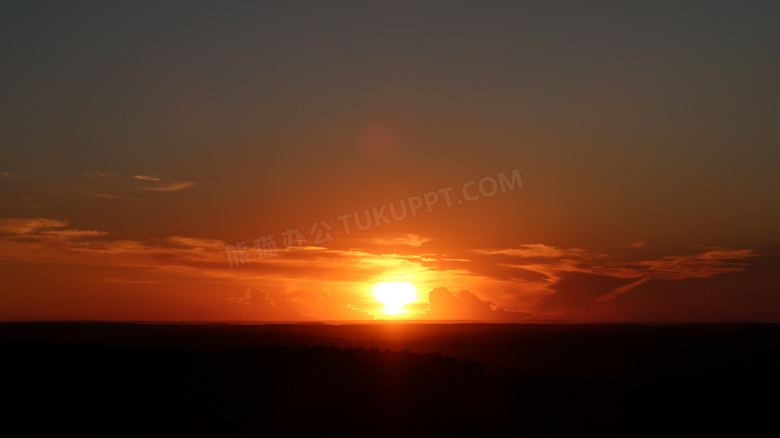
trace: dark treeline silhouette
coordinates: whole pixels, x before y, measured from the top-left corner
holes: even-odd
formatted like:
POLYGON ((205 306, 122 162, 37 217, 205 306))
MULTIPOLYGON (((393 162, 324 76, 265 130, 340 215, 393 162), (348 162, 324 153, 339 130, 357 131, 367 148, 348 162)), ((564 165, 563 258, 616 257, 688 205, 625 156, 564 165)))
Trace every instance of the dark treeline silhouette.
POLYGON ((106 433, 173 434, 196 432, 251 434, 270 428, 324 427, 329 429, 360 428, 379 426, 398 428, 426 424, 478 427, 474 420, 490 416, 484 366, 476 363, 435 354, 420 355, 402 352, 356 349, 340 350, 335 347, 276 347, 240 348, 225 352, 210 352, 175 349, 145 348, 121 348, 91 344, 70 345, 27 342, 3 344, 6 420, 25 418, 23 429, 28 431, 93 430, 106 433))
POLYGON ((313 428, 353 435, 469 434, 474 428, 528 435, 645 435, 739 431, 742 435, 775 425, 780 364, 780 327, 772 325, 661 325, 537 326, 520 325, 298 326, 159 325, 67 323, 0 323, 0 359, 2 363, 2 425, 7 430, 19 430, 27 434, 77 432, 84 434, 133 435, 211 434, 229 436, 261 435, 284 429, 313 428))

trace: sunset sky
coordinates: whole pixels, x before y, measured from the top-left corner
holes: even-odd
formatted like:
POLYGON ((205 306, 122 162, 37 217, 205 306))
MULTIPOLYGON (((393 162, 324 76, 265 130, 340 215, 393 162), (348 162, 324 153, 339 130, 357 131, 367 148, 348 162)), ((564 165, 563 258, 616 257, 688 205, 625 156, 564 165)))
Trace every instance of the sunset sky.
POLYGON ((0 5, 0 145, 0 320, 301 321, 389 320, 570 321, 780 321, 780 3, 766 2, 464 2, 172 2, 24 1, 0 5), (418 295, 395 316, 373 295, 379 283, 411 284, 418 295), (408 210, 394 221, 389 206, 408 210))

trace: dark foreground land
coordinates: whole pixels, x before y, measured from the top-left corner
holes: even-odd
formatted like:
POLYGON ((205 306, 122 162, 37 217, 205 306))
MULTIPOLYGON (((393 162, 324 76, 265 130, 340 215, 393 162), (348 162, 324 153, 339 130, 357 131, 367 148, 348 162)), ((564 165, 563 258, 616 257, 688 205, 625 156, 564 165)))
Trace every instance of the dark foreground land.
POLYGON ((687 325, 509 325, 449 324, 272 325, 58 323, 0 323, 1 396, 0 425, 3 436, 76 433, 84 435, 272 435, 287 429, 310 428, 342 435, 471 435, 473 429, 528 436, 702 434, 732 431, 744 436, 777 429, 780 387, 780 326, 752 324, 687 325))

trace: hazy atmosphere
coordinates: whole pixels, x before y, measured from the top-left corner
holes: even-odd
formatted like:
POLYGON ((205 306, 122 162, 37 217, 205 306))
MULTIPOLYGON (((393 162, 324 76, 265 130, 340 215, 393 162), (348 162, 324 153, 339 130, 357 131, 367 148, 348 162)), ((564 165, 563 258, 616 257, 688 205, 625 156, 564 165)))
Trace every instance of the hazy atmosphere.
POLYGON ((28 2, 7 2, 0 6, 0 51, 3 55, 0 112, 0 320, 263 321, 450 320, 518 322, 679 321, 780 321, 780 202, 780 123, 780 33, 778 4, 769 2, 337 2, 28 2))

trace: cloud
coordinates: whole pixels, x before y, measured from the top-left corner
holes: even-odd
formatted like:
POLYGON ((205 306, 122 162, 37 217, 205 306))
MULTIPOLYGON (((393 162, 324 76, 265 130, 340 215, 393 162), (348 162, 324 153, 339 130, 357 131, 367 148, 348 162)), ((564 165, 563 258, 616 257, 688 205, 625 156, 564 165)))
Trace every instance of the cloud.
POLYGON ((417 248, 423 244, 431 240, 415 234, 407 234, 402 236, 378 238, 370 240, 371 243, 379 245, 406 245, 417 248))
POLYGON ((576 272, 561 273, 561 280, 550 286, 552 293, 542 297, 535 309, 537 315, 545 319, 562 319, 570 321, 601 321, 613 319, 599 303, 599 298, 629 285, 628 280, 601 275, 576 272))
POLYGON ((178 236, 172 236, 165 239, 169 242, 177 245, 194 248, 200 248, 220 251, 224 251, 226 246, 224 241, 213 239, 194 238, 178 236))
POLYGON ((653 260, 636 262, 637 265, 647 267, 647 270, 656 274, 656 278, 667 280, 675 279, 704 278, 725 273, 743 271, 749 265, 743 260, 761 255, 752 250, 736 250, 714 249, 704 253, 684 256, 667 256, 660 260, 653 260))
POLYGON ((72 239, 77 239, 85 237, 91 237, 104 236, 108 234, 108 233, 104 231, 90 230, 68 230, 45 230, 41 231, 41 235, 42 234, 55 237, 59 239, 71 240, 72 239))
POLYGON ((24 234, 33 233, 39 230, 47 228, 60 228, 68 226, 68 222, 60 220, 40 218, 0 218, 0 233, 11 234, 24 234))
POLYGON ((574 248, 568 249, 560 249, 553 246, 542 244, 527 244, 521 245, 517 248, 480 250, 478 249, 473 252, 484 255, 505 255, 513 257, 536 258, 559 258, 581 256, 588 254, 587 250, 574 248))
POLYGON ((634 294, 656 289, 662 281, 686 281, 699 280, 725 274, 746 271, 752 266, 751 259, 762 255, 752 250, 739 249, 709 248, 697 254, 667 256, 655 259, 626 260, 624 254, 601 254, 582 249, 562 249, 542 244, 530 244, 508 249, 491 249, 473 251, 488 256, 502 255, 512 257, 502 263, 476 258, 469 267, 475 275, 480 272, 487 277, 514 280, 515 298, 511 294, 491 292, 490 298, 507 306, 535 312, 539 317, 556 319, 563 318, 585 320, 608 319, 608 315, 598 315, 594 312, 614 307, 608 303, 635 299, 634 294), (588 285, 581 289, 568 286, 574 283, 572 277, 588 285), (601 279, 598 287, 594 286, 592 278, 601 279))
POLYGON ((176 191, 195 186, 196 182, 186 181, 180 182, 168 180, 160 177, 148 175, 133 175, 133 178, 143 181, 154 183, 153 185, 144 186, 140 189, 151 191, 161 191, 165 192, 172 191, 176 191))
POLYGON ((227 290, 262 284, 265 289, 273 291, 267 298, 282 303, 270 310, 254 291, 249 293, 257 298, 245 317, 255 320, 302 320, 306 314, 313 318, 335 320, 357 320, 373 318, 371 312, 377 304, 364 289, 388 275, 409 275, 424 279, 429 269, 419 261, 408 259, 405 255, 377 254, 356 250, 329 249, 309 246, 259 261, 250 242, 247 248, 251 255, 251 263, 230 269, 225 244, 222 240, 183 236, 174 236, 141 240, 121 240, 108 238, 106 231, 69 229, 67 221, 41 218, 3 218, 0 225, 0 259, 38 263, 48 263, 92 267, 91 272, 106 272, 99 278, 112 278, 112 284, 147 282, 142 284, 191 284, 201 287, 210 283, 214 291, 227 290), (292 315, 285 311, 283 317, 271 317, 269 311, 276 309, 286 309, 286 304, 298 312, 292 315), (333 289, 332 293, 323 295, 322 290, 333 289))
MULTIPOLYGON (((367 292, 373 284, 393 278, 410 278, 421 291, 434 289, 429 293, 430 305, 423 298, 414 315, 422 318, 488 321, 527 321, 531 314, 511 310, 533 311, 537 318, 563 318, 575 320, 611 319, 607 309, 621 307, 624 312, 611 314, 618 319, 629 312, 656 317, 644 303, 628 304, 642 301, 649 291, 696 291, 704 284, 710 285, 721 281, 719 275, 747 270, 764 259, 756 251, 741 249, 707 248, 696 254, 668 256, 655 259, 629 260, 582 250, 569 250, 541 244, 518 246, 524 255, 535 254, 532 258, 504 257, 499 264, 492 254, 505 252, 500 250, 477 251, 471 261, 432 252, 424 254, 390 253, 308 246, 290 251, 282 251, 275 257, 258 260, 251 241, 245 242, 252 262, 230 269, 224 241, 202 237, 174 236, 141 240, 108 239, 106 231, 73 229, 63 220, 33 217, 29 218, 0 218, 0 259, 7 260, 89 266, 103 278, 117 279, 114 283, 141 281, 198 285, 215 290, 215 299, 227 309, 241 310, 239 317, 255 320, 302 320, 306 318, 355 320, 368 318, 378 305, 367 292), (262 285, 266 294, 249 292, 254 304, 240 308, 228 304, 226 293, 235 293, 255 285, 262 285), (441 285, 465 290, 455 293, 443 288, 432 288, 441 285), (284 317, 272 318, 269 313, 279 308, 284 317), (291 317, 290 308, 302 316, 291 317), (556 259, 552 254, 567 255, 556 259)), ((670 302, 676 298, 665 292, 658 302, 670 302)), ((246 294, 229 302, 247 300, 246 294)))
POLYGON ((37 218, 0 218, 0 258, 8 260, 20 260, 74 264, 90 266, 126 266, 144 267, 154 270, 185 270, 199 268, 202 276, 208 274, 203 269, 208 266, 216 270, 224 267, 224 243, 215 240, 175 237, 164 239, 151 239, 147 241, 131 240, 115 240, 103 238, 109 233, 99 230, 83 230, 67 228, 69 222, 55 219, 37 218))
POLYGON ((608 294, 600 296, 596 301, 607 301, 612 300, 634 288, 644 283, 653 278, 653 276, 647 276, 643 277, 636 281, 626 285, 620 286, 616 288, 608 294))
POLYGON ((83 176, 90 177, 112 177, 116 176, 116 174, 112 172, 106 171, 95 171, 97 172, 92 172, 84 173, 83 176))
POLYGON ((314 313, 310 316, 323 320, 338 321, 374 320, 374 315, 360 309, 356 305, 346 303, 338 299, 326 290, 316 301, 314 307, 314 313))
POLYGON ((243 296, 234 298, 228 298, 228 301, 235 303, 243 308, 242 320, 265 321, 296 321, 305 319, 305 316, 298 310, 286 302, 274 299, 269 291, 255 287, 251 287, 246 289, 243 296))
POLYGON ((518 321, 527 319, 533 315, 525 312, 515 312, 497 308, 492 302, 481 299, 469 291, 464 290, 454 293, 445 288, 435 288, 429 292, 429 300, 430 306, 425 316, 430 319, 453 320, 502 321, 518 321))
POLYGON ((61 229, 68 225, 68 221, 40 218, 0 218, 0 234, 4 234, 14 236, 23 236, 28 242, 31 238, 48 239, 54 238, 67 240, 88 237, 103 236, 107 234, 105 231, 66 229, 61 229))
MULTIPOLYGON (((580 321, 624 320, 642 318, 650 320, 668 320, 672 314, 687 305, 688 318, 699 314, 693 309, 711 305, 700 301, 713 294, 709 290, 720 290, 719 294, 733 295, 736 290, 727 291, 731 286, 719 279, 710 281, 710 278, 724 274, 746 271, 752 266, 747 260, 763 255, 751 250, 711 248, 703 253, 679 256, 666 256, 659 259, 635 261, 612 261, 604 264, 582 265, 577 269, 556 273, 557 278, 547 286, 550 293, 542 297, 534 310, 540 317, 580 321)), ((712 309, 716 309, 717 305, 712 304, 712 309)), ((716 300, 724 301, 722 296, 716 300)))
MULTIPOLYGON (((594 253, 583 249, 562 249, 542 244, 532 244, 510 249, 476 250, 474 252, 485 255, 495 255, 500 254, 519 258, 511 263, 499 263, 500 266, 543 274, 551 282, 557 282, 562 272, 580 272, 635 280, 649 276, 658 279, 672 279, 703 278, 724 273, 742 271, 748 264, 746 259, 761 255, 752 250, 712 248, 702 253, 682 256, 666 256, 660 259, 632 261, 621 260, 618 256, 594 253)), ((632 242, 631 247, 638 248, 643 246, 645 242, 632 242)))
POLYGON ((626 248, 642 248, 646 246, 646 242, 644 241, 632 241, 623 246, 626 248))
MULTIPOLYGON (((222 240, 182 236, 140 240, 121 240, 106 238, 106 231, 69 229, 67 221, 43 218, 0 218, 0 258, 7 260, 18 260, 75 264, 89 266, 106 266, 141 267, 149 271, 178 272, 183 276, 252 284, 261 281, 286 282, 310 291, 311 282, 327 283, 342 280, 347 272, 352 283, 370 282, 380 276, 401 273, 405 275, 424 275, 428 269, 420 261, 408 259, 405 255, 379 254, 356 250, 343 250, 309 246, 291 251, 280 251, 277 256, 259 260, 251 242, 245 247, 251 258, 249 263, 230 269, 226 243, 222 240)), ((310 299, 316 300, 320 293, 310 299)))

